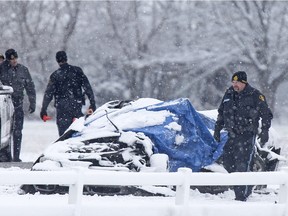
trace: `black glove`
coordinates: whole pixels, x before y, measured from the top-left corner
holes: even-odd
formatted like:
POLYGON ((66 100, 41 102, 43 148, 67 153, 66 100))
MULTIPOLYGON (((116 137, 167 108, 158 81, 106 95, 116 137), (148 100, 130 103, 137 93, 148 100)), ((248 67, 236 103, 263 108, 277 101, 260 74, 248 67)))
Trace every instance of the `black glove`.
POLYGON ((261 146, 262 146, 267 142, 268 142, 269 137, 269 133, 268 130, 262 130, 260 134, 258 136, 259 141, 261 146))
POLYGON ((35 111, 35 104, 30 104, 29 109, 30 110, 28 110, 30 114, 34 113, 35 111))
POLYGON ((47 116, 47 111, 45 110, 41 110, 40 114, 40 118, 43 120, 44 120, 44 116, 47 116))
POLYGON ((214 133, 213 138, 214 136, 214 139, 218 142, 220 142, 220 130, 215 130, 214 133))

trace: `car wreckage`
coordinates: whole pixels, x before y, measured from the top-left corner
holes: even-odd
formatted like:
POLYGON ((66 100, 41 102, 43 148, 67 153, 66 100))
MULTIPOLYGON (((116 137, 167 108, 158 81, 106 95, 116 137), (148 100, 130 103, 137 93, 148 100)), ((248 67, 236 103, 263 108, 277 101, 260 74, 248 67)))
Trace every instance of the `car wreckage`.
POLYGON ((0 115, 0 126, 1 124, 0 133, 1 138, 0 149, 0 162, 10 162, 12 158, 11 151, 12 147, 12 135, 13 125, 14 109, 12 101, 12 97, 13 89, 12 87, 2 85, 1 81, 0 84, 0 108, 1 106, 0 115))
MULTIPOLYGON (((213 133, 217 111, 196 111, 188 99, 184 98, 170 101, 162 101, 150 98, 141 98, 134 101, 111 101, 101 106, 91 115, 82 117, 73 122, 66 132, 47 148, 43 154, 36 160, 31 170, 35 171, 64 170, 79 166, 89 169, 126 171, 135 172, 174 172, 181 167, 189 167, 194 172, 226 172, 221 163, 221 157, 227 138, 227 131, 221 130, 221 143, 216 142, 213 137, 213 133)), ((255 170, 269 171, 275 170, 279 160, 281 160, 280 149, 274 145, 275 139, 272 135, 268 144, 263 148, 258 145, 257 158, 255 158, 255 170)), ((23 193, 64 193, 68 191, 66 185, 24 185, 20 187, 23 193)), ((135 194, 137 189, 131 187, 113 188, 94 186, 84 186, 84 193, 89 194, 135 194)), ((144 195, 143 190, 139 193, 144 195)))

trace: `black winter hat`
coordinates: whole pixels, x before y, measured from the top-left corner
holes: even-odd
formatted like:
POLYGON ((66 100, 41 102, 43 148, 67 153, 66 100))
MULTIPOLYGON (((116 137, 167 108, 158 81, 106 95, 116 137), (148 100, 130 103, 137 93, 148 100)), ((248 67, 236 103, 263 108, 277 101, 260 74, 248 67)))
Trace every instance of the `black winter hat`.
POLYGON ((18 56, 17 52, 13 49, 9 49, 5 52, 5 56, 7 60, 11 60, 13 58, 18 58, 18 56))
POLYGON ((237 71, 239 72, 235 72, 232 77, 232 81, 238 81, 246 84, 248 83, 247 80, 247 75, 245 71, 237 71))
POLYGON ((59 63, 68 61, 67 60, 67 55, 65 51, 58 51, 56 54, 56 61, 59 63))

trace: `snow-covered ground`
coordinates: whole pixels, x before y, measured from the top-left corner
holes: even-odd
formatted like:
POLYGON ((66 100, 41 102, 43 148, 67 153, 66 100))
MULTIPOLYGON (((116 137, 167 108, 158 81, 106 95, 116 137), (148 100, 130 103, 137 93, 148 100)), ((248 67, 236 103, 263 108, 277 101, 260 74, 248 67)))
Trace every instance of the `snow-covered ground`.
POLYGON ((20 158, 25 162, 34 162, 47 146, 53 142, 58 138, 58 132, 55 120, 51 120, 46 122, 40 121, 25 121, 24 124, 23 134, 22 147, 20 158))
MULTIPOLYGON (((50 121, 45 123, 40 121, 26 121, 24 125, 21 159, 26 162, 34 161, 50 143, 57 139, 58 134, 56 125, 54 121, 50 121)), ((26 202, 38 204, 44 203, 59 204, 67 204, 68 196, 66 195, 42 195, 38 194, 32 195, 18 195, 17 192, 19 188, 19 185, 0 185, 0 201, 1 205, 9 205, 13 202, 12 206, 25 205, 26 202)), ((154 198, 127 196, 119 197, 84 196, 83 202, 92 204, 97 202, 97 205, 109 206, 109 203, 116 201, 122 205, 130 204, 132 203, 151 202, 151 198, 154 203, 160 202, 158 203, 168 202, 167 204, 174 201, 174 197, 165 198, 163 197, 152 197, 154 198)), ((242 203, 238 201, 234 201, 234 192, 230 190, 222 194, 215 195, 209 194, 203 194, 196 190, 190 190, 191 204, 195 205, 206 203, 212 206, 221 203, 223 206, 233 204, 242 203)), ((247 202, 247 203, 256 205, 260 202, 269 205, 278 202, 278 186, 268 186, 266 194, 253 193, 247 202)), ((288 131, 283 127, 275 127, 280 135, 284 137, 284 140, 288 140, 286 136, 288 131)), ((13 167, 12 168, 8 168, 8 170, 17 170, 21 168, 13 167)), ((221 213, 221 216, 225 216, 225 213, 221 213)), ((4 215, 9 215, 7 211, 4 215)), ((136 211, 134 215, 138 215, 136 211)), ((1 168, 0 171, 4 169, 5 168, 1 168)))

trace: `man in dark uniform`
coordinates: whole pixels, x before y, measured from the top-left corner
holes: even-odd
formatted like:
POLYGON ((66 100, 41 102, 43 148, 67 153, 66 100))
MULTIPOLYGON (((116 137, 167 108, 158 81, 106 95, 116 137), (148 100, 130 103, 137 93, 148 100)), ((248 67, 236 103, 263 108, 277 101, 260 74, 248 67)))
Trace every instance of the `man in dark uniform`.
MULTIPOLYGON (((255 137, 258 132, 259 122, 261 116, 261 133, 258 135, 260 139, 260 144, 263 145, 269 140, 269 130, 273 116, 271 111, 266 102, 265 96, 256 89, 250 86, 247 81, 247 74, 243 71, 238 71, 232 75, 232 86, 227 89, 218 110, 218 116, 215 127, 214 136, 215 140, 219 142, 220 140, 220 132, 224 127, 228 132, 228 140, 224 147, 223 160, 223 164, 228 172, 246 172, 251 171, 252 165, 252 161, 254 154, 255 137)), ((245 201, 252 192, 252 186, 235 186, 234 188, 236 200, 245 201)))
POLYGON ((55 100, 55 104, 57 115, 57 124, 58 128, 59 136, 61 136, 71 124, 74 118, 78 118, 83 116, 82 109, 84 98, 84 94, 87 95, 90 102, 90 106, 88 110, 88 114, 91 114, 96 108, 94 94, 90 84, 86 76, 80 67, 72 66, 67 63, 67 56, 65 51, 60 51, 56 53, 56 60, 59 64, 60 68, 51 74, 50 79, 45 92, 43 100, 42 107, 40 114, 41 119, 45 120, 47 116, 47 108, 54 96, 55 100))
POLYGON ((13 161, 17 162, 21 162, 21 159, 19 158, 20 154, 22 138, 22 133, 24 118, 23 104, 24 94, 24 88, 26 91, 30 104, 29 109, 29 113, 33 113, 35 111, 36 103, 36 97, 35 86, 30 74, 28 68, 21 64, 17 63, 18 56, 17 52, 13 49, 8 49, 5 53, 6 60, 1 64, 0 69, 0 79, 3 85, 11 86, 13 89, 12 100, 14 107, 13 137, 13 161))

